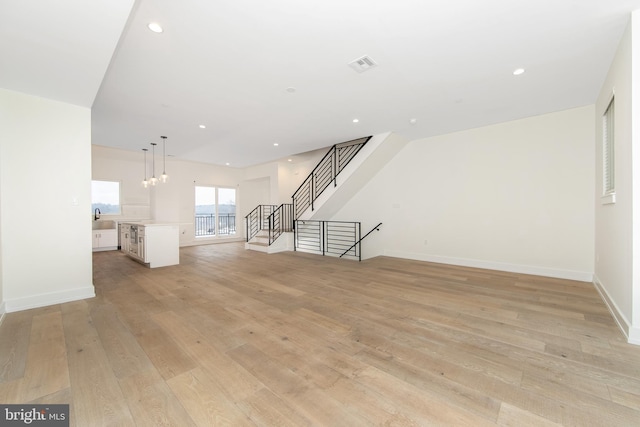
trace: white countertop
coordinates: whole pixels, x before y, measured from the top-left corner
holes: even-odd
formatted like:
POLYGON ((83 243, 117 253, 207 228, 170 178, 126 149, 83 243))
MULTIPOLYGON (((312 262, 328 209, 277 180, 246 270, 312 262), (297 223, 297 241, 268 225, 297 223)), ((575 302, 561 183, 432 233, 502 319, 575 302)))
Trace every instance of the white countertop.
POLYGON ((149 221, 144 220, 142 221, 123 221, 119 223, 123 224, 136 225, 148 227, 173 226, 178 226, 179 224, 180 223, 158 222, 149 220, 149 221))

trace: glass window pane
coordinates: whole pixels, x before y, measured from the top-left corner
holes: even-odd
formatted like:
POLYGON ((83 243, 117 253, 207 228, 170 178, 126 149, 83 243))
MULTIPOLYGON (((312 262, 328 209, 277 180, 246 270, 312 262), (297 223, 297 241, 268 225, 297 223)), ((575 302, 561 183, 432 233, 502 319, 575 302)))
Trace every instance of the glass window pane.
POLYGON ((215 187, 205 187, 195 186, 195 236, 213 236, 216 234, 215 225, 216 210, 215 199, 215 187))
POLYGON ((120 204, 120 183, 112 181, 92 181, 92 213, 94 213, 98 208, 101 214, 109 214, 118 215, 121 213, 120 204))
POLYGON ((615 192, 615 147, 614 132, 615 126, 614 99, 612 99, 603 117, 603 188, 603 194, 609 194, 615 192))
POLYGON ((195 186, 195 237, 220 236, 227 236, 236 234, 236 190, 227 188, 205 187, 195 186))
POLYGON ((236 190, 227 188, 218 188, 218 212, 219 216, 218 221, 218 230, 219 235, 230 235, 235 234, 236 230, 235 224, 236 212, 236 190))

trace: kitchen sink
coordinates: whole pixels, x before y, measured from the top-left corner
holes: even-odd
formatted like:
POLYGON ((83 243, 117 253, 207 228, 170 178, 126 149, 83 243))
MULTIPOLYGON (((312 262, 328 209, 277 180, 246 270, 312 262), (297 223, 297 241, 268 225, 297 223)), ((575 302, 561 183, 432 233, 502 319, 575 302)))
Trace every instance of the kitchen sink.
POLYGON ((111 220, 103 220, 101 221, 93 221, 92 226, 93 230, 101 230, 112 229, 116 229, 116 222, 111 220))

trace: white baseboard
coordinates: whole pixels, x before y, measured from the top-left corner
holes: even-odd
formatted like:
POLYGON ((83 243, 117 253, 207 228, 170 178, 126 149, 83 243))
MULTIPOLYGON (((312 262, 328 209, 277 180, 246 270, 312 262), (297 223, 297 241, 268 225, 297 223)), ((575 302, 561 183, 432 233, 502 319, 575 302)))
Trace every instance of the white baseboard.
POLYGON ((453 265, 486 269, 533 275, 572 280, 587 282, 593 282, 593 273, 589 272, 585 272, 524 265, 461 258, 449 257, 425 254, 394 251, 385 251, 384 254, 386 256, 453 265))
POLYGON ((186 247, 206 245, 227 243, 234 242, 244 242, 247 240, 242 237, 235 237, 231 238, 213 238, 209 239, 205 238, 200 240, 196 240, 182 243, 179 244, 180 247, 186 247))
POLYGON ((5 318, 6 310, 5 302, 3 301, 1 302, 0 303, 0 326, 1 326, 4 319, 5 318))
POLYGON ((631 344, 640 345, 640 328, 634 328, 615 302, 610 296, 606 289, 595 274, 593 282, 595 287, 601 296, 621 331, 627 339, 627 342, 631 344))
POLYGON ((89 285, 91 286, 63 291, 44 294, 40 294, 22 298, 5 300, 4 303, 7 314, 8 313, 63 303, 95 297, 95 289, 93 285, 89 285))
POLYGON ((631 327, 629 333, 627 337, 627 341, 629 344, 640 345, 640 328, 637 328, 631 327))

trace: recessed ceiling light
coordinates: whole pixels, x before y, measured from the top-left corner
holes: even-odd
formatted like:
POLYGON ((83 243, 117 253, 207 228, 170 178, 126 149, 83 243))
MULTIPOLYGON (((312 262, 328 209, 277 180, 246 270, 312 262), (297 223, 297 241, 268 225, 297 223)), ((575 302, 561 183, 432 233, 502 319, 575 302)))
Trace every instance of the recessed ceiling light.
POLYGON ((294 93, 296 92, 296 88, 292 87, 289 87, 285 90, 289 93, 294 93))
POLYGON ((409 120, 409 123, 413 125, 415 125, 417 123, 417 119, 415 118, 413 118, 409 120))
POLYGON ((148 28, 152 31, 156 33, 161 33, 163 32, 163 28, 158 23, 154 22, 148 24, 148 28))
POLYGON ((228 166, 231 164, 228 162, 224 164, 227 166, 228 166))
POLYGON ((518 68, 513 71, 513 75, 517 75, 516 76, 523 74, 525 71, 525 69, 524 68, 518 68))
POLYGON ((275 146, 279 146, 279 144, 277 143, 272 144, 275 146))
POLYGON ((291 160, 289 157, 288 162, 292 162, 292 158, 291 160))
POLYGON ((353 118, 353 123, 358 123, 359 121, 359 119, 355 118, 354 120, 353 118))
POLYGON ((206 126, 201 124, 200 126, 199 124, 199 128, 204 129, 206 128, 206 126))

